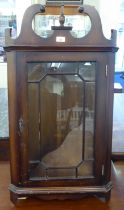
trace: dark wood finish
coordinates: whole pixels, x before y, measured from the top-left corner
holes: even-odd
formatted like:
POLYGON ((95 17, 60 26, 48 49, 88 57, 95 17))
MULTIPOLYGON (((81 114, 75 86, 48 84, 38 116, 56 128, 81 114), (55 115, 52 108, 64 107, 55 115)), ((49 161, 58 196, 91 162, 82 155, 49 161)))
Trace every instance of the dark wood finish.
POLYGON ((118 152, 113 152, 112 155, 112 157, 111 157, 113 161, 122 160, 124 160, 124 153, 122 152, 123 153, 120 152, 116 153, 118 152))
POLYGON ((4 160, 8 161, 10 157, 9 144, 9 138, 1 138, 0 141, 0 161, 6 161, 4 160))
MULTIPOLYGON (((57 199, 78 198, 88 194, 103 195, 107 201, 110 197, 111 185, 111 151, 112 129, 113 92, 114 58, 115 60, 114 54, 117 50, 116 43, 116 32, 112 30, 112 35, 110 40, 107 40, 103 35, 100 17, 94 7, 88 6, 85 5, 82 13, 88 14, 91 20, 91 30, 85 37, 78 39, 73 38, 67 30, 55 30, 52 36, 46 39, 37 36, 32 29, 32 20, 35 14, 40 12, 40 5, 33 5, 27 9, 24 15, 20 36, 16 39, 11 39, 9 30, 6 33, 6 45, 5 50, 7 51, 9 90, 10 124, 10 137, 11 159, 11 184, 9 188, 11 192, 11 199, 14 203, 23 196, 27 197, 36 196, 45 199, 57 199), (95 106, 95 126, 93 140, 94 138, 94 164, 92 177, 87 175, 86 177, 69 178, 53 179, 47 179, 35 180, 31 179, 29 170, 30 162, 29 156, 37 159, 38 149, 35 139, 34 143, 30 144, 30 136, 32 131, 32 143, 37 134, 36 135, 37 125, 36 130, 32 127, 32 123, 38 120, 38 114, 29 116, 29 111, 33 106, 36 111, 38 108, 37 103, 32 103, 29 107, 28 97, 32 96, 28 93, 28 87, 29 79, 27 71, 29 64, 33 63, 54 62, 85 62, 89 61, 96 62, 96 71, 95 82, 96 86, 95 91, 95 101, 93 107, 95 106), (65 37, 66 42, 56 42, 56 37, 61 36, 65 37), (32 149, 29 150, 29 144, 32 149)), ((43 155, 53 148, 57 134, 55 136, 56 124, 55 120, 56 112, 55 107, 57 103, 56 95, 51 97, 48 93, 39 91, 41 97, 42 94, 42 100, 39 102, 40 106, 40 122, 45 121, 46 127, 39 127, 40 132, 43 128, 43 130, 40 134, 40 138, 42 143, 41 155, 43 155), (50 118, 45 117, 49 113, 50 118), (46 110, 42 108, 46 106, 46 110)), ((80 93, 76 88, 73 95, 68 86, 66 86, 66 92, 68 91, 67 99, 64 104, 64 107, 66 103, 70 107, 74 102, 74 98, 78 98, 77 90, 80 93)), ((49 74, 52 75, 50 72, 44 73, 41 72, 42 78, 46 78, 49 74)), ((89 104, 89 100, 94 101, 87 97, 83 103, 85 104, 86 99, 89 104)), ((32 169, 36 163, 36 162, 31 165, 32 169)), ((65 132, 64 137, 68 131, 66 129, 65 132)), ((38 96, 35 94, 35 101, 38 96)), ((62 136, 61 138, 60 144, 62 144, 62 136)), ((72 7, 75 13, 75 7, 72 7)), ((68 124, 65 128, 68 129, 68 124)), ((48 12, 46 7, 46 14, 48 12)), ((78 168, 82 166, 77 166, 78 168)))

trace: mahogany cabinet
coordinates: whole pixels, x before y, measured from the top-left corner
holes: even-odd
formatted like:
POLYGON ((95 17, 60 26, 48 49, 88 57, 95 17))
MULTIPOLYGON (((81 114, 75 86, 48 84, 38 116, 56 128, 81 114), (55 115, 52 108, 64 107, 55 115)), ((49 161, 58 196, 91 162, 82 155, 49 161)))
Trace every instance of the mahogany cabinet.
POLYGON ((87 5, 79 8, 78 15, 88 15, 91 22, 91 27, 87 35, 79 38, 74 36, 71 31, 72 27, 70 25, 64 26, 63 10, 60 16, 60 26, 52 26, 51 31, 44 37, 37 35, 32 28, 32 21, 35 14, 40 13, 46 15, 47 11, 47 7, 45 12, 43 6, 37 4, 28 8, 25 13, 22 23, 21 33, 17 39, 11 39, 9 30, 6 31, 6 44, 5 49, 7 53, 8 71, 9 99, 10 139, 11 167, 11 183, 9 187, 11 194, 11 199, 15 204, 17 200, 33 196, 43 199, 71 199, 80 198, 88 194, 98 195, 109 199, 112 186, 111 181, 111 154, 112 132, 113 92, 113 83, 115 52, 117 51, 116 42, 116 32, 112 31, 110 40, 106 39, 103 34, 100 18, 95 8, 87 5))

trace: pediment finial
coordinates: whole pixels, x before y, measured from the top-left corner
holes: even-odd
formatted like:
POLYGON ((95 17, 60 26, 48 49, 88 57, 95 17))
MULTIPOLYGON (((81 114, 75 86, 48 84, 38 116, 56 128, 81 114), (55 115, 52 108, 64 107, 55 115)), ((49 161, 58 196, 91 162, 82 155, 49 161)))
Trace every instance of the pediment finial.
POLYGON ((64 5, 62 4, 60 9, 60 13, 59 20, 60 26, 64 26, 65 20, 64 9, 64 5))

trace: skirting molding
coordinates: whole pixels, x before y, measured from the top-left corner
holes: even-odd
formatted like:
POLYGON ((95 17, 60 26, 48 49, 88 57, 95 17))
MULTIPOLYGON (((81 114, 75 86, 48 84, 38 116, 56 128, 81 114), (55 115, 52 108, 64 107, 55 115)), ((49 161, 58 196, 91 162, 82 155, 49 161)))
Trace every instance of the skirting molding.
POLYGON ((18 195, 29 195, 52 194, 64 194, 64 193, 68 194, 72 194, 77 193, 77 194, 82 193, 106 193, 110 191, 112 187, 112 183, 110 181, 108 184, 101 186, 96 186, 80 187, 39 187, 35 188, 29 187, 25 188, 27 187, 16 187, 15 185, 11 184, 10 183, 9 190, 12 192, 18 195))

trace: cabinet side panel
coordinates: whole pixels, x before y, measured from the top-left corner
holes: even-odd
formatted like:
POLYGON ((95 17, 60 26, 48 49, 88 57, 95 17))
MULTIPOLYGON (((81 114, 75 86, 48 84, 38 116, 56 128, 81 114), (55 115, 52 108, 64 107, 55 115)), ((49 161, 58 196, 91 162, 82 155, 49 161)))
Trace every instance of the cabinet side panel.
POLYGON ((107 183, 110 179, 111 173, 111 163, 112 147, 112 133, 113 117, 113 105, 114 89, 114 76, 115 62, 114 64, 115 58, 115 54, 111 53, 108 53, 108 72, 107 89, 107 93, 106 110, 106 143, 107 147, 106 164, 106 181, 107 183))
POLYGON ((17 105, 16 107, 17 101, 17 95, 16 73, 16 64, 15 60, 16 54, 13 52, 7 52, 7 56, 8 68, 7 66, 8 74, 8 85, 9 109, 9 120, 10 138, 10 144, 11 168, 11 179, 12 183, 16 184, 19 183, 19 147, 18 142, 19 135, 18 137, 17 119, 17 105))

